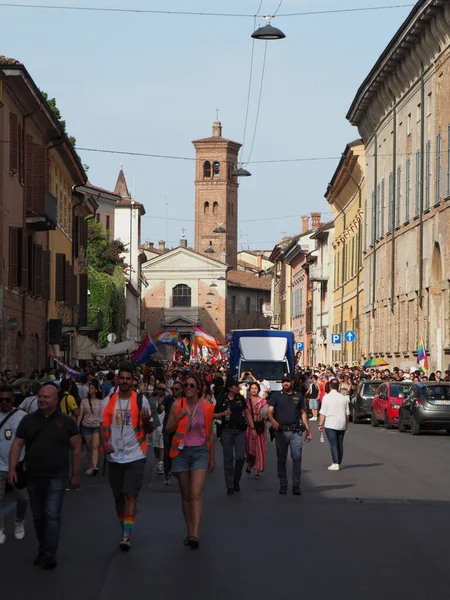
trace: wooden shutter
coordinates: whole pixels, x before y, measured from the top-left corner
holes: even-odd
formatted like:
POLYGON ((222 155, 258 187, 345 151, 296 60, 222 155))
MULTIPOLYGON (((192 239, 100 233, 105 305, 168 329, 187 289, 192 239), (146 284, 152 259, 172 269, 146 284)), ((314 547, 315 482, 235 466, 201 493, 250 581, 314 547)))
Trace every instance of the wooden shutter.
POLYGON ((33 291, 36 296, 42 296, 42 275, 43 259, 42 246, 38 244, 34 244, 34 282, 33 291))
POLYGON ((19 179, 20 183, 24 183, 24 133, 23 128, 20 123, 18 126, 18 165, 19 179))
POLYGON ((20 261, 21 275, 20 280, 21 288, 24 290, 28 290, 28 280, 29 252, 28 245, 29 241, 29 237, 24 229, 22 229, 21 232, 20 248, 21 252, 20 261))
POLYGON ((85 251, 87 249, 88 237, 88 224, 84 217, 80 217, 80 221, 79 228, 81 233, 80 240, 80 246, 84 248, 85 251))
POLYGON ((39 147, 35 145, 33 152, 33 159, 32 194, 32 204, 31 208, 32 212, 36 214, 36 210, 38 206, 39 202, 39 151, 38 153, 39 147))
POLYGON ((65 254, 61 253, 56 253, 55 282, 55 301, 65 301, 65 263, 65 254))
POLYGON ((45 214, 45 205, 47 186, 48 169, 47 160, 47 151, 45 146, 38 146, 36 154, 35 165, 37 165, 37 174, 35 173, 34 181, 37 186, 37 191, 35 197, 34 211, 39 215, 45 214))
POLYGON ((79 217, 75 216, 73 219, 72 242, 72 250, 73 258, 74 260, 78 258, 79 254, 79 217))
POLYGON ((50 252, 48 249, 44 249, 42 253, 42 297, 46 300, 50 300, 50 252))
POLYGON ((78 277, 73 266, 71 267, 72 273, 72 303, 71 301, 72 306, 78 306, 79 302, 78 301, 78 277))
POLYGON ((19 228, 10 227, 9 232, 9 285, 14 287, 19 285, 19 263, 18 259, 19 237, 19 228))
POLYGON ((31 135, 26 135, 25 144, 25 185, 26 191, 25 195, 26 201, 26 210, 30 212, 33 206, 33 177, 34 155, 34 150, 33 139, 31 135))
POLYGON ((10 125, 10 173, 17 173, 18 169, 18 119, 16 114, 10 113, 9 119, 10 125))

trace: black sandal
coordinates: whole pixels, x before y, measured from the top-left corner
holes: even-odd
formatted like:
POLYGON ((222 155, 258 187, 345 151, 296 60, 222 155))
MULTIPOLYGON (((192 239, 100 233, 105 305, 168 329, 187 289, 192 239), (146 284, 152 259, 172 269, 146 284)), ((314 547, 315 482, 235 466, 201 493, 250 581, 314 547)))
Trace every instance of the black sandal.
POLYGON ((183 543, 185 546, 189 546, 189 542, 190 536, 186 536, 183 542, 183 543))
POLYGON ((189 536, 188 540, 188 544, 191 548, 192 549, 198 549, 199 547, 200 542, 199 538, 193 536, 189 536))

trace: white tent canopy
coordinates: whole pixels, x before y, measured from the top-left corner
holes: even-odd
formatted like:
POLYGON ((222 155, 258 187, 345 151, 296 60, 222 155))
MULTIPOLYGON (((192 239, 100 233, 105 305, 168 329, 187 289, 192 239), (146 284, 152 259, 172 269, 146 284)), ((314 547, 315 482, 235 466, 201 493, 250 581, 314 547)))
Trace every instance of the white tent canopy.
POLYGON ((93 353, 97 356, 117 356, 129 354, 133 352, 139 348, 138 344, 133 340, 127 340, 116 344, 112 344, 102 349, 96 351, 93 353))

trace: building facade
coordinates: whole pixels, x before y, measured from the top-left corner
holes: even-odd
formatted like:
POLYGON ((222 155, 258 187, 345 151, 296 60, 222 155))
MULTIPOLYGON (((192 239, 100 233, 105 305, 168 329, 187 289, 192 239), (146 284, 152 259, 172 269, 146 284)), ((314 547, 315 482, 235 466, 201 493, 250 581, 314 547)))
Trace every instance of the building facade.
POLYGON ((445 0, 422 0, 417 4, 391 41, 359 89, 347 115, 348 120, 358 128, 366 148, 366 193, 364 261, 363 357, 381 356, 403 367, 415 365, 418 343, 423 337, 429 356, 431 370, 447 368, 450 356, 450 316, 449 312, 450 248, 449 230, 450 224, 450 155, 449 151, 450 129, 450 4, 445 0))
POLYGON ((23 64, 2 56, 0 60, 0 128, 2 139, 10 143, 0 145, 0 222, 3 268, 0 272, 0 369, 10 368, 29 375, 33 369, 41 369, 49 365, 48 351, 71 361, 72 336, 76 335, 85 318, 85 308, 87 304, 87 288, 84 276, 86 246, 82 221, 95 210, 95 204, 76 191, 76 186, 86 183, 86 176, 83 167, 67 136, 23 64))
POLYGON ((364 200, 366 196, 365 159, 364 145, 362 140, 357 140, 348 144, 328 186, 325 196, 333 212, 335 228, 334 235, 333 256, 334 287, 330 289, 333 298, 332 333, 341 335, 341 351, 334 351, 329 359, 333 362, 346 363, 350 365, 361 362, 362 353, 363 336, 364 276, 363 250, 364 244, 364 200), (348 343, 345 339, 345 333, 348 329, 356 333, 356 340, 348 343))
POLYGON ((126 339, 140 341, 142 329, 141 324, 141 268, 147 257, 141 250, 141 219, 145 212, 144 206, 132 198, 129 191, 122 167, 113 193, 121 199, 115 204, 114 225, 114 239, 120 240, 126 248, 124 258, 127 268, 125 291, 126 313, 126 339))

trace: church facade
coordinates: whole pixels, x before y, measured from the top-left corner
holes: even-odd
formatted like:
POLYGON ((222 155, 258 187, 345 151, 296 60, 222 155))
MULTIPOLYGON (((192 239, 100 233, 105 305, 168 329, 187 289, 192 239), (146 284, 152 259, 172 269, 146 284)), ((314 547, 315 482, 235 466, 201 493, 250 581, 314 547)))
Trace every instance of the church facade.
POLYGON ((222 342, 226 341, 226 334, 237 328, 268 328, 270 321, 269 313, 271 286, 271 274, 265 270, 252 272, 243 270, 238 266, 237 247, 238 217, 238 180, 232 173, 238 162, 239 143, 223 138, 221 122, 215 121, 213 125, 212 136, 193 141, 196 153, 195 196, 195 232, 194 249, 188 248, 187 240, 183 237, 180 241, 180 246, 171 250, 146 251, 149 259, 141 266, 146 287, 142 287, 142 315, 146 330, 151 335, 169 329, 177 328, 182 336, 189 338, 196 324, 222 342))

